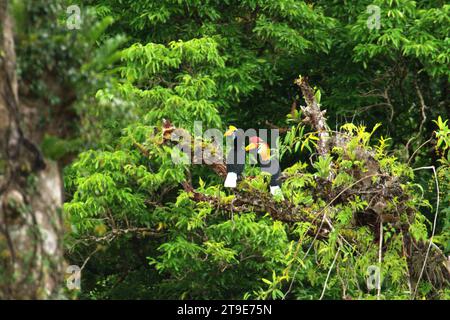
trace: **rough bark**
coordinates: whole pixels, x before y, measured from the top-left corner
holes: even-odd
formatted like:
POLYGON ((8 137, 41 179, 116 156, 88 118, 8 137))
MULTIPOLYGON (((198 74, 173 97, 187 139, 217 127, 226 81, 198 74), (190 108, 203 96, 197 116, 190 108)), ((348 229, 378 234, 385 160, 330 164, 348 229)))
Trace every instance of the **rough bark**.
POLYGON ((63 269, 64 265, 62 243, 63 222, 60 209, 62 204, 62 180, 57 164, 45 161, 32 139, 25 137, 21 129, 21 124, 25 119, 21 119, 21 111, 16 70, 16 57, 14 44, 13 21, 8 9, 9 4, 7 0, 0 0, 0 299, 44 299, 58 297, 64 276, 63 269))
POLYGON ((322 156, 328 154, 330 149, 328 144, 329 140, 329 128, 327 124, 325 116, 326 110, 321 110, 319 105, 315 98, 313 89, 309 85, 307 79, 304 77, 299 77, 295 82, 300 88, 307 104, 306 106, 301 106, 304 116, 303 122, 310 125, 318 132, 319 140, 317 149, 318 153, 322 156))

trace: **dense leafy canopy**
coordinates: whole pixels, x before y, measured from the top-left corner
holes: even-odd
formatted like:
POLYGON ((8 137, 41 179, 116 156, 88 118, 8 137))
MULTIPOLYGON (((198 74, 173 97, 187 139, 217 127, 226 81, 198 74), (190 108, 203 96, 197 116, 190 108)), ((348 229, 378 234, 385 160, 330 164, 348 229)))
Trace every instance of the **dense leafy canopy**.
POLYGON ((379 0, 372 1, 228 0, 91 0, 78 2, 82 15, 81 30, 66 30, 67 13, 61 1, 14 2, 15 18, 22 31, 18 33, 19 73, 23 89, 52 106, 42 125, 50 128, 40 144, 46 155, 64 164, 67 260, 83 267, 81 292, 68 294, 85 299, 122 298, 148 299, 167 298, 217 299, 242 298, 279 299, 370 299, 449 298, 449 271, 442 259, 450 254, 450 143, 448 86, 450 50, 448 32, 450 6, 443 1, 379 0), (164 118, 174 126, 194 134, 194 121, 201 121, 204 130, 211 128, 225 129, 229 123, 241 128, 281 128, 280 148, 285 202, 272 199, 267 191, 267 180, 255 166, 246 166, 246 177, 235 192, 223 188, 223 178, 209 165, 173 164, 174 143, 163 135, 164 118), (308 77, 321 108, 327 110, 326 116, 333 142, 326 155, 316 155, 318 136, 316 129, 303 120, 304 94, 294 82, 301 75, 308 77), (67 111, 48 81, 48 74, 67 88, 67 99, 76 103, 67 111), (370 266, 381 267, 382 290, 367 290, 367 271, 370 266), (369 30, 367 5, 380 7, 380 28, 369 30), (267 203, 291 210, 293 221, 277 216, 277 208, 268 208, 267 203), (256 193, 266 206, 248 204, 256 193), (79 121, 66 122, 68 112, 79 121), (434 165, 437 170, 420 169, 434 165))

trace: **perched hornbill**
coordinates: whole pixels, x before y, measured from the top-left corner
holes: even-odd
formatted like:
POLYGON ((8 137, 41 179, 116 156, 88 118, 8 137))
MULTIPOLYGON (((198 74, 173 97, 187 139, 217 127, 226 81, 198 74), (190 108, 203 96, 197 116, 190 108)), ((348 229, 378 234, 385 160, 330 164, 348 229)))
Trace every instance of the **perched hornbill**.
POLYGON ((235 127, 231 125, 225 133, 224 136, 233 140, 233 145, 227 155, 226 162, 227 172, 227 176, 225 181, 224 186, 228 188, 235 188, 237 184, 237 180, 241 178, 242 173, 244 169, 245 163, 244 139, 242 130, 239 130, 235 127))
POLYGON ((281 182, 280 178, 281 174, 280 166, 277 158, 271 158, 270 146, 260 138, 256 136, 252 136, 250 139, 250 144, 245 148, 246 152, 257 148, 257 152, 260 156, 260 167, 263 172, 267 172, 271 174, 270 187, 270 191, 272 195, 282 195, 281 186, 281 182))

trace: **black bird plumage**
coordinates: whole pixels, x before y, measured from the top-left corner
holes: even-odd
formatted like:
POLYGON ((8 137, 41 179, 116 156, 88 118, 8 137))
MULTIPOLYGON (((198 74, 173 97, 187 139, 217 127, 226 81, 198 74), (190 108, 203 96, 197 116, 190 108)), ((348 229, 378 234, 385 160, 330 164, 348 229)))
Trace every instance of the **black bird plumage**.
POLYGON ((232 172, 237 174, 238 180, 242 179, 242 173, 245 167, 245 157, 244 142, 243 135, 241 130, 236 130, 233 135, 227 138, 233 139, 233 147, 229 151, 227 155, 226 162, 227 171, 228 173, 232 172))

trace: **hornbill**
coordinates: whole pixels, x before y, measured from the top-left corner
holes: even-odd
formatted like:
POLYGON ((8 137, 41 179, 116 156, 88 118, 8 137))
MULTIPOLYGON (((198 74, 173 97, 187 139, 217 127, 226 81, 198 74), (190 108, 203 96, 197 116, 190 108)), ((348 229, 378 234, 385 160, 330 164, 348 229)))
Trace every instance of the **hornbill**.
POLYGON ((230 125, 224 136, 232 139, 233 143, 232 147, 228 153, 226 158, 227 176, 223 187, 231 188, 235 188, 237 184, 237 180, 241 178, 243 170, 244 170, 245 162, 244 139, 242 130, 238 130, 235 126, 230 125))
POLYGON ((277 158, 271 158, 270 146, 260 138, 256 136, 252 136, 250 139, 250 144, 245 148, 246 152, 257 148, 257 154, 259 154, 261 159, 260 164, 261 169, 263 172, 267 172, 271 174, 270 187, 270 191, 272 195, 282 195, 281 186, 281 182, 280 178, 281 174, 280 166, 277 158))

